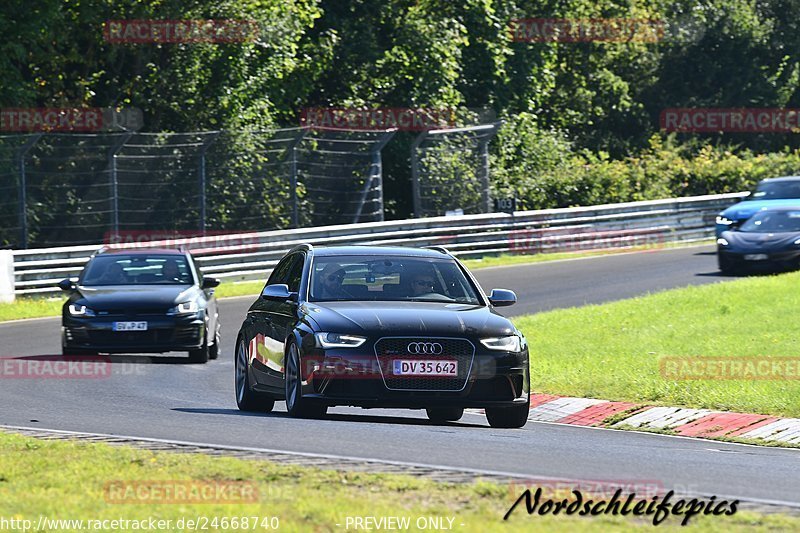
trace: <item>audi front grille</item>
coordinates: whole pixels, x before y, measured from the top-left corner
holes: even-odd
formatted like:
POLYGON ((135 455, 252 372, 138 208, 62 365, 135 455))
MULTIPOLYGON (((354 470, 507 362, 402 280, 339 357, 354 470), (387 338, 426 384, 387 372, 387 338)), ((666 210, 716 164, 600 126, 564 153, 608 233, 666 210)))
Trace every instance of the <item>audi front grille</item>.
POLYGON ((474 345, 468 339, 454 338, 387 337, 376 341, 375 351, 384 383, 389 390, 417 391, 460 391, 465 388, 473 363, 475 351, 474 345), (412 360, 458 361, 457 373, 455 377, 443 376, 393 375, 393 363, 395 359, 412 360))

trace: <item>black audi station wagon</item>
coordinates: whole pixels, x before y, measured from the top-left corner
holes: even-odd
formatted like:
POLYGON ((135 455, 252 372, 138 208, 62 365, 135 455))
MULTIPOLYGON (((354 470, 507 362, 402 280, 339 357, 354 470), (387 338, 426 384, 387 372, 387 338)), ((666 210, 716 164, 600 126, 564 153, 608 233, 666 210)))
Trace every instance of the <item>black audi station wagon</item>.
POLYGON ((495 288, 487 298, 470 272, 444 248, 421 249, 396 247, 349 246, 318 248, 303 244, 290 251, 277 265, 258 299, 250 307, 238 335, 235 358, 236 398, 240 410, 270 412, 276 400, 285 400, 290 416, 315 418, 325 414, 329 406, 342 405, 365 407, 426 409, 428 417, 436 423, 461 419, 465 408, 482 408, 492 427, 513 428, 525 425, 529 410, 529 373, 528 348, 524 337, 511 321, 497 313, 496 307, 511 305, 517 300, 513 291, 495 288))

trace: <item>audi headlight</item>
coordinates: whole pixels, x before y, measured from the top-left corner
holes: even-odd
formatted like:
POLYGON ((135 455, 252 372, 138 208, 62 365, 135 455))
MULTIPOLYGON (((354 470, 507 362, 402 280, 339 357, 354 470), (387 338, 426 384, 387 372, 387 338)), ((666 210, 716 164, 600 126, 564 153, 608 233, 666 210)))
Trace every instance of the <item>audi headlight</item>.
POLYGON ((167 314, 191 314, 199 312, 199 304, 195 301, 190 301, 188 302, 181 303, 174 307, 169 310, 167 314))
POLYGON ((84 305, 70 304, 68 308, 69 312, 71 316, 94 317, 96 313, 91 309, 84 305))
POLYGON ((361 346, 367 339, 359 336, 335 333, 323 332, 315 334, 316 343, 317 347, 326 349, 329 348, 353 348, 361 346))
POLYGON ((728 246, 729 244, 729 242, 724 238, 718 238, 716 242, 717 242, 718 245, 723 246, 728 246))
POLYGON ((510 336, 481 339, 481 343, 487 348, 493 350, 515 352, 521 351, 521 340, 519 336, 515 335, 510 336))
POLYGON ((716 224, 724 225, 729 226, 735 223, 735 221, 721 215, 716 217, 716 224))

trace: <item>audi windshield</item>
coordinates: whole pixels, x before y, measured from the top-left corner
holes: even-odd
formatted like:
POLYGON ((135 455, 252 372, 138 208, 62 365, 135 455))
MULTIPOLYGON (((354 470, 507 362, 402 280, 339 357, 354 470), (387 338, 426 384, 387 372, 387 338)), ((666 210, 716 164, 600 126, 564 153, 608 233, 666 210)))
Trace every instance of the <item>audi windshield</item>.
POLYGON ((309 301, 425 301, 482 305, 482 301, 475 287, 456 262, 448 259, 436 259, 416 257, 390 256, 377 259, 361 256, 324 256, 315 259, 311 273, 309 301))

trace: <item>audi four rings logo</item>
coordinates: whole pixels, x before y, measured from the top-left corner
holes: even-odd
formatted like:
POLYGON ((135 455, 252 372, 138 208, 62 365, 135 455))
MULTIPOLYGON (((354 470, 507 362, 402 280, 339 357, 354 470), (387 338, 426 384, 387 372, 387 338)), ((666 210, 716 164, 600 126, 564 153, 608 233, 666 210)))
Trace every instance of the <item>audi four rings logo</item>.
POLYGON ((441 354, 443 350, 442 345, 438 343, 426 342, 413 342, 408 344, 407 349, 409 353, 414 354, 436 355, 441 354))

